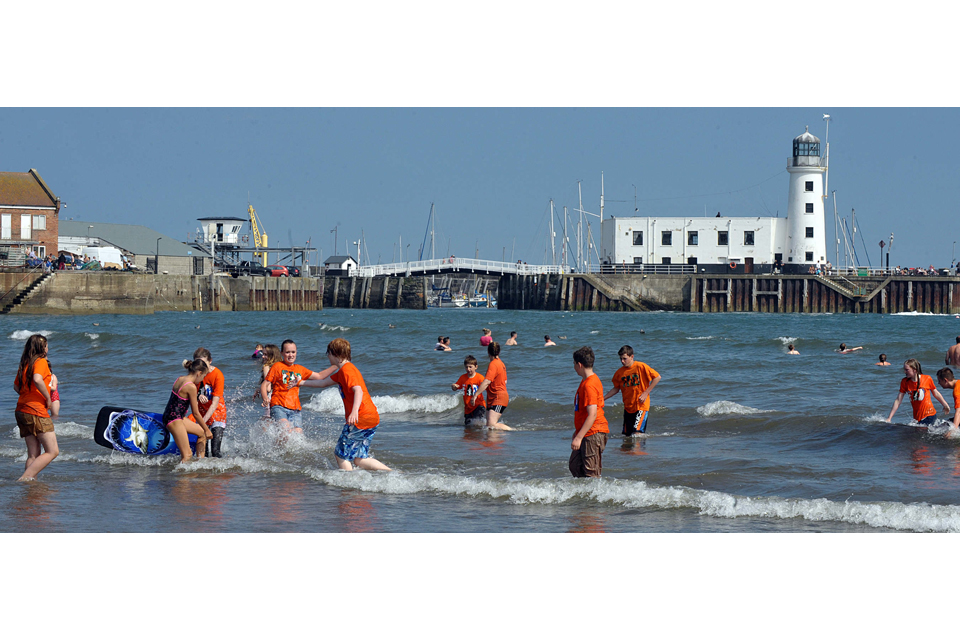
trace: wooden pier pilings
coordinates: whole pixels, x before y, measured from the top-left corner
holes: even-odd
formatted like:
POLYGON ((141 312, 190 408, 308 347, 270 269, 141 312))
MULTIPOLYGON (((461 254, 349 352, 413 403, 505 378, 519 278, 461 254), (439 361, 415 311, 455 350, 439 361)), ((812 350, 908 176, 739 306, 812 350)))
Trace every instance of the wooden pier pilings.
POLYGON ((960 277, 938 276, 842 277, 837 276, 732 274, 723 276, 707 274, 685 275, 646 275, 638 274, 607 276, 592 274, 565 274, 567 275, 502 276, 498 292, 498 308, 505 309, 612 311, 674 310, 710 313, 725 312, 792 313, 890 313, 913 312, 943 314, 960 314, 960 277))

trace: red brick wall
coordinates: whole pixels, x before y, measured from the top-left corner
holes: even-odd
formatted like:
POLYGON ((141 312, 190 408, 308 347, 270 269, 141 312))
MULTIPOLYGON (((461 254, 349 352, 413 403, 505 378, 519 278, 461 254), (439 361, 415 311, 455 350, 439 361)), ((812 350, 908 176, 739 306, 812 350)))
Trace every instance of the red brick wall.
POLYGON ((58 250, 58 211, 51 209, 40 210, 32 209, 1 209, 0 214, 11 214, 11 239, 2 239, 2 243, 19 245, 27 248, 41 245, 45 247, 45 254, 56 258, 58 250), (31 215, 31 233, 30 240, 21 240, 21 215, 31 215), (45 215, 46 230, 35 230, 32 223, 34 215, 45 215))

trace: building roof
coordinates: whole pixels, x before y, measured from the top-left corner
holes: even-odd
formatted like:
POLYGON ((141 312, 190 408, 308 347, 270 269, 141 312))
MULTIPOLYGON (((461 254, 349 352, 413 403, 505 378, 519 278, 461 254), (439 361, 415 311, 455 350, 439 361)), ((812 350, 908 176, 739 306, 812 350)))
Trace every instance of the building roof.
POLYGON ((0 205, 14 206, 49 207, 56 207, 58 199, 49 189, 34 168, 25 173, 15 172, 0 172, 0 205))
POLYGON ((234 221, 247 222, 250 220, 248 218, 225 216, 213 216, 211 217, 207 217, 197 218, 198 221, 234 221))
POLYGON ((356 262, 356 260, 350 256, 331 256, 323 262, 326 264, 342 264, 349 260, 356 262))
POLYGON ((99 238, 113 245, 137 255, 156 255, 159 237, 159 254, 165 256, 174 256, 185 257, 191 255, 201 255, 191 247, 178 240, 141 225, 134 225, 64 220, 60 218, 58 231, 59 237, 88 237, 99 238))

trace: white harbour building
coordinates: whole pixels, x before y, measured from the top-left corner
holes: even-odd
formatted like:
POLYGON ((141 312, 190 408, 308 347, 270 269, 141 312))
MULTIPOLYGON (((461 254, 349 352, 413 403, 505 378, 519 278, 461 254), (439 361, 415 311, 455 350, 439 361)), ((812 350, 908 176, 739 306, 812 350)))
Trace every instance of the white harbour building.
POLYGON ((820 154, 820 139, 806 131, 793 140, 793 154, 788 160, 789 188, 786 217, 611 217, 601 222, 601 264, 627 271, 647 270, 654 265, 691 265, 696 272, 717 273, 771 273, 778 269, 784 273, 807 273, 826 262, 824 203, 824 178, 828 162, 820 154))

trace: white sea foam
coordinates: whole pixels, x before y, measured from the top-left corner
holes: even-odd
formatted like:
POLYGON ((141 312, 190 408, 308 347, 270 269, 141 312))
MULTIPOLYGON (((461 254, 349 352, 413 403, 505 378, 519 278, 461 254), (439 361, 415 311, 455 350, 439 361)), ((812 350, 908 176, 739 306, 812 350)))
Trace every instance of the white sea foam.
POLYGON ((9 339, 26 341, 31 335, 39 334, 45 337, 48 337, 54 333, 53 331, 45 330, 36 331, 24 330, 16 330, 8 336, 9 339))
MULTIPOLYGON (((458 407, 462 401, 462 396, 458 394, 437 394, 426 396, 419 396, 403 394, 398 396, 373 396, 372 399, 380 414, 393 414, 409 412, 430 413, 442 413, 458 407)), ((337 389, 329 389, 312 397, 302 408, 321 413, 343 413, 343 402, 337 389)))
POLYGON ((70 421, 59 421, 59 419, 54 419, 55 434, 59 437, 69 437, 93 440, 93 428, 82 424, 70 421))
POLYGON ((891 314, 889 315, 896 316, 913 316, 936 317, 954 317, 956 314, 940 314, 920 312, 914 311, 908 312, 900 312, 891 314))
POLYGON ((782 336, 777 338, 783 345, 787 345, 793 343, 795 343, 800 339, 796 337, 784 337, 782 336))
POLYGON ((594 335, 599 334, 599 330, 594 330, 589 332, 591 333, 589 334, 594 335))
POLYGON ((797 518, 809 521, 844 523, 922 532, 960 532, 960 506, 888 502, 863 503, 854 501, 837 502, 826 499, 798 499, 774 497, 745 497, 684 487, 653 487, 642 481, 601 480, 586 482, 574 479, 518 481, 484 479, 438 474, 373 473, 361 471, 347 472, 313 469, 306 472, 310 477, 332 486, 389 494, 439 493, 447 495, 505 499, 515 504, 561 504, 574 500, 591 500, 599 504, 612 504, 630 508, 695 509, 702 515, 724 518, 764 518, 778 520, 797 518))
POLYGON ((86 333, 84 334, 92 340, 96 340, 99 338, 99 334, 95 333, 86 333))
POLYGON ((699 336, 695 337, 686 337, 687 340, 710 340, 714 339, 714 336, 699 336))
POLYGON ((768 411, 738 404, 734 402, 723 400, 709 403, 696 409, 697 413, 704 417, 709 416, 728 415, 732 414, 739 415, 748 415, 764 413, 768 413, 768 411))
POLYGON ((328 325, 324 323, 318 323, 318 327, 322 330, 327 331, 336 331, 345 332, 350 330, 350 327, 348 327, 337 325, 328 325))

